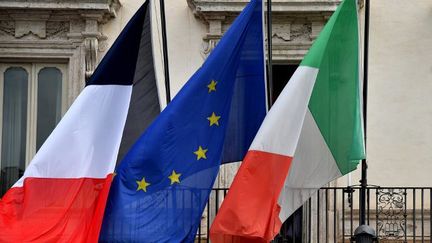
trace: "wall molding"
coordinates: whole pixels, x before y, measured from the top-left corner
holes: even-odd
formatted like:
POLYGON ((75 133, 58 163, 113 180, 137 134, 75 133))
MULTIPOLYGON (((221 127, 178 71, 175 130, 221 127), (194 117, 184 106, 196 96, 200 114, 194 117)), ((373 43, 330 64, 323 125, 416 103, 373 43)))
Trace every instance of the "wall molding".
MULTIPOLYGON (((336 9, 341 0, 304 0, 300 1, 296 0, 273 0, 272 5, 273 29, 273 34, 272 38, 273 44, 273 58, 276 63, 299 63, 307 52, 313 41, 318 35, 321 30, 328 19, 336 9)), ((211 51, 231 24, 235 18, 249 1, 247 0, 187 0, 188 4, 190 8, 198 19, 207 25, 207 32, 203 38, 203 46, 201 52, 205 58, 211 51)))

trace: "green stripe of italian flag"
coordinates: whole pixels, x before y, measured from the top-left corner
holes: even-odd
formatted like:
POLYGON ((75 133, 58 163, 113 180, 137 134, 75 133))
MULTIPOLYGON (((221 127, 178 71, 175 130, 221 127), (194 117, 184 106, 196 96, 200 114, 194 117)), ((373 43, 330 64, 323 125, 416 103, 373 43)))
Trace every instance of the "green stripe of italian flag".
POLYGON ((254 140, 211 228, 211 242, 268 242, 279 232, 281 224, 314 193, 321 187, 333 180, 354 170, 365 156, 359 75, 359 38, 356 0, 345 0, 339 6, 288 83, 267 115, 254 140))

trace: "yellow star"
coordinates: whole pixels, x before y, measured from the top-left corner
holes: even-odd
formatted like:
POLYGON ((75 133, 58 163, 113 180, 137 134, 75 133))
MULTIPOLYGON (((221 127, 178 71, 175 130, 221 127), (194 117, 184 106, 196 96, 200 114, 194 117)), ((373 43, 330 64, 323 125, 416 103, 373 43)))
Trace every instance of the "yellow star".
POLYGON ((138 183, 137 191, 142 190, 145 192, 147 192, 147 187, 152 184, 149 184, 151 183, 146 182, 145 178, 143 177, 141 181, 136 181, 137 185, 138 183))
POLYGON ((198 149, 198 150, 193 153, 197 155, 197 160, 199 160, 203 158, 203 159, 207 159, 206 155, 206 151, 207 153, 208 149, 203 149, 200 145, 198 149))
POLYGON ((216 91, 216 88, 217 82, 213 80, 210 82, 211 83, 207 85, 208 89, 208 93, 211 93, 212 91, 216 91))
POLYGON ((181 175, 179 172, 178 174, 173 170, 171 175, 167 178, 169 178, 171 182, 171 186, 172 185, 175 183, 180 183, 180 179, 179 179, 181 175))
POLYGON ((112 175, 113 179, 117 174, 116 172, 113 172, 113 177, 112 175))
POLYGON ((209 120, 210 124, 209 126, 211 126, 215 124, 218 126, 219 126, 219 122, 218 122, 221 116, 215 116, 217 115, 213 112, 211 116, 206 118, 208 119, 206 120, 209 120))

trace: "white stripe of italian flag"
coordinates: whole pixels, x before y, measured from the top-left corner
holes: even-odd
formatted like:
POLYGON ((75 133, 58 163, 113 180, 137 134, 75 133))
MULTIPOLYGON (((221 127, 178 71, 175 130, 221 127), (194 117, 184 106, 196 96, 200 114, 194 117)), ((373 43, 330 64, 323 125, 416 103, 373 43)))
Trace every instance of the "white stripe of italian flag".
POLYGON ((294 74, 267 115, 248 152, 224 202, 211 228, 211 242, 269 242, 279 232, 281 224, 314 193, 325 184, 355 169, 359 161, 365 157, 363 137, 359 74, 359 48, 357 6, 355 0, 344 0, 326 25, 301 64, 294 74))

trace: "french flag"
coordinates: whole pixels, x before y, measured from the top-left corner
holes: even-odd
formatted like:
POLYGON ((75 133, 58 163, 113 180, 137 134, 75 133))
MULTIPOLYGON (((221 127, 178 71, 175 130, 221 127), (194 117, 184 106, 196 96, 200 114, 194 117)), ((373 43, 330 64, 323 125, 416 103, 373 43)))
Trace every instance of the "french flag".
POLYGON ((151 35, 150 8, 147 1, 138 11, 125 28, 71 107, 37 153, 26 170, 24 176, 18 180, 0 201, 0 242, 97 242, 116 162, 120 161, 138 137, 160 112, 160 106, 153 62, 151 35))

